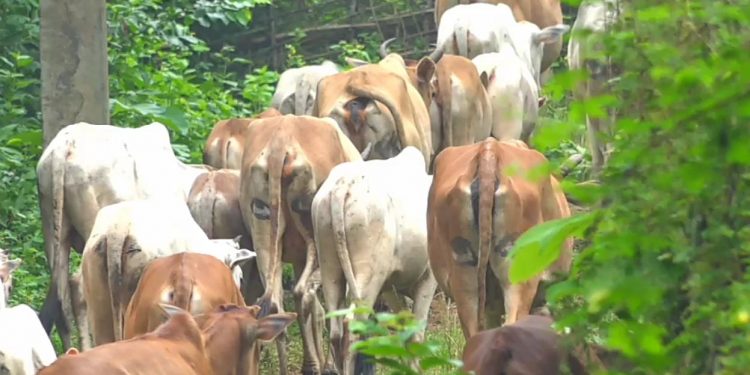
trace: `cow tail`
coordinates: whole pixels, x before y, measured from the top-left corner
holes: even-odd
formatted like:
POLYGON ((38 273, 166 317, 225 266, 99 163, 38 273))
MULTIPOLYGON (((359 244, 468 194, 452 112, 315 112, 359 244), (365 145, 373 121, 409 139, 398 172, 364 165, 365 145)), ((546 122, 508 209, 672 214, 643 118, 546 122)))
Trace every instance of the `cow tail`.
POLYGON ((124 324, 123 313, 124 315, 123 302, 127 305, 128 301, 123 301, 123 297, 126 293, 123 280, 123 257, 127 255, 124 247, 126 242, 127 234, 123 233, 125 228, 118 228, 116 225, 115 230, 108 230, 106 235, 103 236, 102 243, 97 244, 97 246, 104 246, 101 252, 102 256, 106 257, 107 275, 113 320, 113 328, 114 340, 118 341, 123 339, 123 326, 124 324))
POLYGON ((469 30, 466 26, 467 21, 465 19, 461 19, 457 24, 454 34, 455 42, 458 55, 463 56, 468 58, 469 55, 468 50, 469 30))
POLYGON ((339 180, 336 187, 330 193, 331 222, 334 235, 334 241, 336 250, 343 272, 351 293, 352 300, 356 301, 362 299, 354 275, 353 267, 348 250, 346 234, 345 212, 346 202, 349 194, 348 185, 345 181, 339 180))
MULTIPOLYGON (((258 316, 263 317, 274 312, 274 308, 272 298, 277 289, 283 287, 280 285, 276 285, 276 275, 281 272, 281 243, 280 220, 281 186, 282 170, 289 152, 284 148, 282 152, 271 152, 268 158, 269 191, 270 195, 270 212, 271 236, 273 243, 270 250, 270 268, 266 276, 266 289, 264 294, 261 298, 260 304, 261 310, 258 316)), ((283 142, 275 144, 285 148, 283 142)), ((278 309, 280 306, 274 306, 278 309)))
POLYGON ((298 116, 305 115, 308 96, 310 87, 310 83, 305 79, 301 79, 297 84, 295 90, 295 95, 294 114, 298 116))
MULTIPOLYGON (((384 104, 391 113, 394 119, 396 129, 402 148, 409 146, 417 146, 420 150, 425 155, 425 159, 429 161, 432 151, 427 143, 427 139, 423 131, 421 124, 415 124, 416 129, 420 138, 420 144, 416 145, 408 144, 407 141, 404 120, 401 111, 394 102, 393 99, 384 93, 381 88, 377 86, 365 85, 359 86, 352 83, 351 90, 352 94, 359 97, 369 97, 384 104)), ((408 95, 407 86, 406 82, 400 81, 403 85, 402 89, 402 95, 408 95)), ((407 99, 409 106, 412 106, 411 101, 407 99)), ((413 113, 413 107, 410 112, 413 113)))
POLYGON ((495 187, 497 180, 496 171, 497 165, 496 156, 494 152, 483 144, 479 156, 477 173, 477 177, 479 181, 479 215, 478 213, 479 239, 478 287, 479 293, 478 310, 478 330, 483 330, 485 326, 486 285, 487 271, 490 252, 492 248, 493 228, 494 195, 495 187))
POLYGON ((442 149, 455 145, 453 136, 452 111, 452 86, 450 74, 446 69, 442 69, 438 74, 438 85, 442 99, 441 117, 441 123, 443 136, 442 145, 442 149))
MULTIPOLYGON (((71 247, 69 241, 63 245, 64 229, 65 224, 64 201, 65 167, 64 162, 65 158, 59 154, 51 155, 53 181, 52 186, 53 208, 53 245, 50 257, 50 262, 52 269, 54 284, 56 284, 58 300, 60 301, 63 318, 68 327, 72 327, 75 323, 70 290, 70 277, 69 272, 70 264, 70 251, 71 247)), ((66 142, 66 147, 62 150, 67 150, 73 146, 70 142, 66 142)))

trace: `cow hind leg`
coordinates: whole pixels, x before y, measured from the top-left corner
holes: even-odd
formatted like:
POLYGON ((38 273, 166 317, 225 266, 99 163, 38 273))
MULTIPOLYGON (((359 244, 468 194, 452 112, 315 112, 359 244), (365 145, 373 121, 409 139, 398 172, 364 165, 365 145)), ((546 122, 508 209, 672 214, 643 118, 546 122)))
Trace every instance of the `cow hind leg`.
MULTIPOLYGON (((437 282, 431 272, 427 271, 413 289, 412 297, 414 301, 413 312, 416 318, 421 321, 427 321, 429 314, 430 306, 437 288, 437 282)), ((420 342, 424 340, 424 331, 420 331, 415 335, 414 340, 420 342)))

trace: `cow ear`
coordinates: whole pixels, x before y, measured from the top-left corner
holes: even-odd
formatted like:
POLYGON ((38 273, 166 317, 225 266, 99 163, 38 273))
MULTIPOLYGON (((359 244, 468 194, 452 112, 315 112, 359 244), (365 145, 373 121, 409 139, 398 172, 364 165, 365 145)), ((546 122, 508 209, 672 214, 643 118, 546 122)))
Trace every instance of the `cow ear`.
POLYGON ((488 75, 486 71, 482 71, 479 77, 482 85, 485 89, 488 89, 489 83, 489 79, 488 75))
POLYGON ((435 62, 428 57, 423 57, 419 62, 417 66, 417 76, 420 82, 423 83, 429 82, 431 81, 436 69, 435 62))
POLYGON ((536 44, 547 43, 553 42, 560 38, 564 34, 570 29, 570 25, 561 24, 550 26, 545 28, 540 31, 533 34, 532 37, 532 42, 536 44))
POLYGON ((160 303, 159 306, 162 310, 167 316, 169 318, 170 318, 180 313, 186 313, 188 312, 179 307, 169 304, 160 303))
POLYGON ((255 253, 249 250, 245 249, 239 249, 228 254, 226 262, 225 262, 230 269, 252 259, 256 257, 255 253))
POLYGON ((256 322, 248 333, 261 341, 270 341, 274 339, 285 330, 288 325, 295 321, 297 314, 295 313, 282 313, 280 314, 274 314, 260 319, 256 322))
POLYGON ((241 242, 243 235, 239 234, 241 235, 239 235, 234 238, 234 241, 237 245, 239 249, 239 245, 241 242))

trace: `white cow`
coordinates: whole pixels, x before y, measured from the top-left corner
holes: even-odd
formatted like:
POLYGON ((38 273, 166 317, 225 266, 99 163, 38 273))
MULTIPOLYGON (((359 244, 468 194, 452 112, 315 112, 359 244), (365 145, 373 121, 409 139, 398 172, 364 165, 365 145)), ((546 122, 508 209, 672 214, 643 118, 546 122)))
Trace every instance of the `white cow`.
POLYGON ((438 60, 441 53, 459 55, 471 59, 476 56, 484 53, 497 52, 503 43, 511 39, 509 26, 514 25, 516 21, 510 8, 506 5, 499 6, 483 3, 473 3, 456 5, 446 10, 442 17, 438 30, 436 51, 432 54, 433 60, 438 60))
POLYGON ((272 100, 272 107, 277 109, 283 114, 308 115, 312 115, 313 107, 316 99, 318 82, 323 78, 339 72, 339 69, 334 62, 327 60, 319 65, 310 65, 298 68, 292 68, 285 71, 281 74, 274 94, 272 100))
MULTIPOLYGON (((487 91, 491 100, 493 121, 492 134, 497 139, 520 139, 527 143, 536 126, 540 104, 540 73, 544 44, 558 40, 570 27, 566 25, 554 25, 541 30, 534 24, 524 21, 514 22, 506 27, 510 32, 510 38, 503 41, 498 52, 482 54, 472 60, 480 74, 485 73, 488 78, 487 91)), ((498 7, 510 9, 504 4, 497 4, 498 7)))
POLYGON ((45 149, 37 165, 38 187, 46 256, 52 273, 50 288, 40 316, 46 331, 51 330, 52 318, 56 321, 65 346, 70 347, 70 340, 65 323, 73 324, 74 314, 70 296, 61 294, 68 293, 70 248, 83 250, 85 240, 89 237, 98 211, 107 205, 128 200, 152 197, 168 197, 185 201, 195 178, 206 169, 186 165, 180 162, 173 153, 166 127, 158 122, 138 128, 123 128, 107 125, 94 125, 86 123, 78 123, 64 127, 45 149), (65 319, 58 319, 58 301, 62 303, 62 312, 65 319))
MULTIPOLYGON (((609 81, 615 78, 614 68, 603 51, 603 46, 595 40, 618 20, 620 14, 619 1, 615 0, 586 1, 579 7, 577 17, 572 29, 567 52, 567 58, 570 70, 586 70, 589 74, 589 78, 574 91, 574 98, 579 101, 606 93, 609 81)), ((611 151, 611 146, 607 140, 613 136, 613 129, 614 115, 610 114, 604 118, 591 118, 587 116, 588 139, 590 151, 592 156, 592 169, 595 176, 599 173, 605 164, 611 151)))
MULTIPOLYGON (((312 215, 316 246, 318 250, 323 290, 328 312, 346 307, 345 301, 360 301, 371 308, 381 293, 393 310, 403 309, 401 297, 405 294, 414 300, 413 311, 419 320, 426 320, 437 283, 430 270, 427 252, 426 210, 428 191, 433 177, 424 172, 424 156, 415 147, 407 147, 392 159, 350 162, 336 165, 312 201, 312 215)), ((341 318, 332 318, 330 333, 336 367, 344 374, 352 374, 352 358, 346 355, 349 343, 341 340, 348 335, 343 332, 341 318)))
POLYGON ((48 366, 57 359, 52 345, 34 310, 27 305, 23 304, 8 308, 0 309, 0 375, 34 375, 43 367, 48 366))
POLYGON ((192 252, 208 254, 216 257, 232 269, 236 284, 240 286, 242 274, 239 264, 256 256, 247 249, 240 249, 235 240, 210 240, 191 216, 186 204, 181 200, 161 198, 127 201, 101 208, 83 253, 81 269, 87 314, 96 345, 121 340, 123 336, 124 313, 145 267, 154 259, 182 252, 192 252))

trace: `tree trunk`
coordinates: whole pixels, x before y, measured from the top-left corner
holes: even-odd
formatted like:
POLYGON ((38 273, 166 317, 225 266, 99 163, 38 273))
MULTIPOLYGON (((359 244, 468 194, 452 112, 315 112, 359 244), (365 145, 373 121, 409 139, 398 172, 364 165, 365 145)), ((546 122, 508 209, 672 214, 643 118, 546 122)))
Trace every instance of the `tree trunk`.
POLYGON ((107 124, 109 120, 108 99, 109 99, 108 82, 106 0, 40 0, 41 19, 40 44, 42 95, 43 133, 45 147, 64 126, 83 121, 95 124, 107 124))

